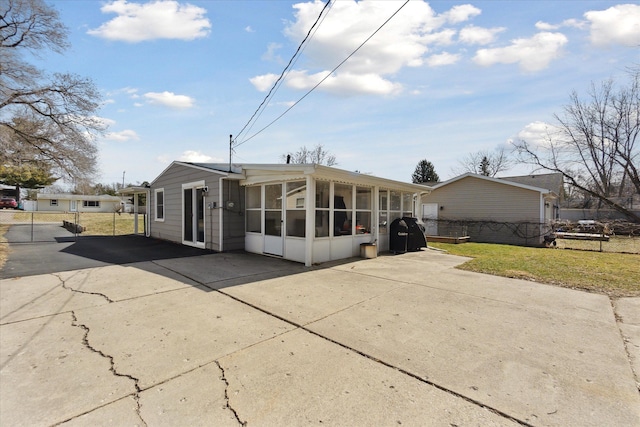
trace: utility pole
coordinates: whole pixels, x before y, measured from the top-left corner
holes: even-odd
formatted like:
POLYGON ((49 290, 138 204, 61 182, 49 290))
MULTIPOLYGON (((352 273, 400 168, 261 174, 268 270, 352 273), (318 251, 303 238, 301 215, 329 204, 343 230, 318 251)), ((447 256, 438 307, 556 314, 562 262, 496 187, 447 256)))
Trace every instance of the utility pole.
POLYGON ((123 171, 122 184, 122 188, 124 188, 125 182, 125 175, 126 171, 123 171))
POLYGON ((231 174, 232 170, 231 166, 232 164, 232 147, 233 139, 232 135, 230 135, 229 150, 229 171, 231 174))

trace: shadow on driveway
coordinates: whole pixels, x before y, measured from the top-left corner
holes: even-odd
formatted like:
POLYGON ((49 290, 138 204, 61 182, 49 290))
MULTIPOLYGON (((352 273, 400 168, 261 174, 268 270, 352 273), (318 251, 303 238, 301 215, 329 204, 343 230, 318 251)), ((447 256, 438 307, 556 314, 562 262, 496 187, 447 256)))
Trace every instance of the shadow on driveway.
POLYGON ((94 236, 62 237, 56 238, 57 243, 18 244, 10 244, 8 258, 0 273, 0 279, 45 274, 117 264, 123 264, 176 258, 195 257, 215 253, 210 251, 158 240, 137 235, 125 235, 123 236, 94 236))

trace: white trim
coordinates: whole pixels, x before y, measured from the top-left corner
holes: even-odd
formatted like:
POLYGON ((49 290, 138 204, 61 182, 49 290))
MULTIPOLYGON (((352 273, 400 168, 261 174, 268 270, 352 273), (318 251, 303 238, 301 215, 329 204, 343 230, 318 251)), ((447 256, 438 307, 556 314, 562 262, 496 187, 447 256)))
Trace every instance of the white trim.
MULTIPOLYGON (((206 226, 206 206, 203 206, 204 214, 203 222, 204 242, 198 242, 197 237, 197 227, 194 236, 194 241, 185 241, 185 229, 184 206, 184 190, 189 189, 193 190, 194 189, 203 188, 205 185, 205 180, 200 180, 188 183, 183 183, 181 187, 181 203, 180 207, 181 211, 181 224, 182 244, 195 247, 202 248, 206 248, 207 227, 206 226)), ((203 205, 205 202, 205 196, 203 196, 203 205)), ((197 215, 197 212, 194 212, 194 215, 197 215)), ((193 227, 193 221, 192 224, 193 227)))
MULTIPOLYGON (((154 221, 157 222, 163 222, 165 221, 166 213, 166 204, 165 191, 163 186, 162 188, 160 188, 154 189, 154 221), (158 218, 158 196, 157 196, 160 191, 163 195, 163 203, 162 205, 163 209, 163 213, 162 218, 158 218)), ((137 196, 137 194, 134 195, 137 196)))
POLYGON ((315 238, 315 195, 316 191, 315 180, 311 175, 307 175, 306 180, 306 187, 307 187, 305 204, 306 210, 305 237, 305 255, 304 260, 305 266, 310 267, 313 261, 313 242, 315 238))
POLYGON ((499 178, 495 178, 477 174, 471 173, 466 173, 445 181, 437 184, 431 187, 434 190, 458 181, 463 179, 469 177, 505 185, 529 190, 539 192, 543 194, 555 194, 551 190, 519 183, 499 178))

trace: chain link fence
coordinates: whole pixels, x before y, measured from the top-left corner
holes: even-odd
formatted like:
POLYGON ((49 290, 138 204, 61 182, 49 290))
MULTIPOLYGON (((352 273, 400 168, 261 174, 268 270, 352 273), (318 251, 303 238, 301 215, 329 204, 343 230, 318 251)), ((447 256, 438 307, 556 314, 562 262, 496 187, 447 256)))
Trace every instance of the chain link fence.
MULTIPOLYGON (((110 213, 62 212, 29 212, 13 210, 0 210, 0 235, 3 243, 27 243, 68 241, 80 236, 113 236, 130 234, 134 233, 135 214, 114 212, 110 213)), ((145 228, 146 214, 137 214, 139 233, 143 233, 145 228)))
POLYGON ((540 247, 544 246, 556 248, 608 252, 640 254, 640 224, 636 224, 617 220, 599 221, 559 221, 548 223, 526 222, 502 222, 486 220, 462 220, 430 219, 424 218, 428 241, 439 241, 455 243, 468 241, 472 242, 505 244, 540 247))

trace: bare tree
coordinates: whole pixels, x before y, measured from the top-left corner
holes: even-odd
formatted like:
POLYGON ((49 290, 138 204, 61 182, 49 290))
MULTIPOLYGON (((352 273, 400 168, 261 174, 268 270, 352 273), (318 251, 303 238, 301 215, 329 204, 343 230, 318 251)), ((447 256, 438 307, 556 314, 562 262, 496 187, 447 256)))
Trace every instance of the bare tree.
POLYGON ((75 178, 90 176, 94 173, 97 159, 97 149, 95 139, 104 129, 104 123, 95 116, 100 104, 101 96, 91 80, 71 74, 56 74, 49 76, 23 59, 27 53, 37 56, 41 51, 46 49, 60 54, 68 47, 66 27, 60 22, 57 11, 47 5, 41 0, 3 0, 0 4, 0 123, 1 149, 0 161, 19 167, 45 163, 56 177, 75 178))
POLYGON ((640 130, 640 69, 631 72, 631 82, 616 91, 613 80, 605 81, 599 86, 592 84, 585 101, 574 91, 570 96, 570 103, 566 105, 561 115, 554 115, 558 125, 549 127, 543 143, 537 143, 533 141, 519 140, 514 144, 521 160, 546 170, 562 173, 568 184, 596 199, 602 204, 622 213, 630 219, 640 222, 640 217, 623 206, 629 194, 640 194, 640 151, 636 144, 640 130))
POLYGON ((288 163, 299 164, 317 164, 329 166, 337 165, 336 157, 332 154, 324 149, 323 144, 319 144, 309 150, 306 146, 301 147, 296 153, 288 153, 281 156, 281 160, 288 163))
POLYGON ((462 159, 458 161, 458 167, 453 167, 452 172, 457 175, 460 175, 468 172, 485 176, 494 177, 499 173, 508 170, 511 166, 511 160, 505 147, 501 146, 492 152, 488 150, 481 150, 476 152, 470 153, 462 159))

